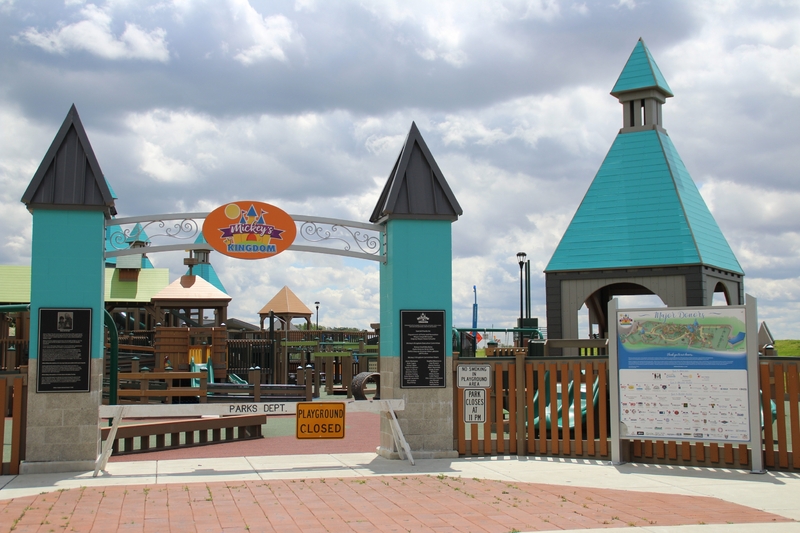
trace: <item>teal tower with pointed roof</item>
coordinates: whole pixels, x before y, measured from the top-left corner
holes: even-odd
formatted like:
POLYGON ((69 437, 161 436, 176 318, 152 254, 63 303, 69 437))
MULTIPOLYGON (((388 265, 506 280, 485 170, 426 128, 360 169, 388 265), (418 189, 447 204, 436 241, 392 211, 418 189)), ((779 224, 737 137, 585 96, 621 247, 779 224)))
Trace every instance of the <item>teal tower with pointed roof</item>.
POLYGON ((20 466, 20 474, 92 470, 99 452, 101 439, 98 412, 102 399, 105 337, 104 322, 104 262, 102 240, 106 220, 116 214, 115 199, 97 160, 75 106, 73 104, 21 199, 32 215, 30 303, 30 332, 25 459, 20 466), (65 238, 64 228, 69 228, 69 238, 65 238))
MULTIPOLYGON (((190 260, 185 262, 189 268, 185 275, 195 275, 199 276, 210 283, 216 288, 226 294, 228 294, 225 288, 217 274, 213 266, 209 263, 210 245, 208 250, 195 250, 191 251, 191 256, 190 260)), ((197 244, 208 244, 201 232, 194 243, 197 244)))
POLYGON ((743 304, 743 271, 663 126, 662 106, 673 93, 643 40, 639 39, 611 92, 623 106, 623 125, 545 269, 548 336, 552 338, 579 338, 577 313, 585 303, 589 310, 590 334, 604 335, 607 330, 606 304, 616 295, 656 294, 668 306, 710 306, 715 292, 723 293, 729 306, 743 304))
MULTIPOLYGON (((369 221, 386 227, 383 246, 387 261, 380 266, 380 363, 382 399, 403 399, 406 407, 395 416, 416 458, 458 457, 453 447, 453 362, 450 337, 452 329, 452 225, 462 215, 462 209, 415 123, 411 127, 369 221), (424 358, 411 348, 412 341, 427 345, 424 358), (424 340, 410 341, 413 331, 430 333, 424 340), (430 322, 441 320, 441 330, 428 328, 430 322)), ((381 443, 377 453, 386 457, 396 457, 398 453, 391 422, 385 418, 381 423, 381 443)))

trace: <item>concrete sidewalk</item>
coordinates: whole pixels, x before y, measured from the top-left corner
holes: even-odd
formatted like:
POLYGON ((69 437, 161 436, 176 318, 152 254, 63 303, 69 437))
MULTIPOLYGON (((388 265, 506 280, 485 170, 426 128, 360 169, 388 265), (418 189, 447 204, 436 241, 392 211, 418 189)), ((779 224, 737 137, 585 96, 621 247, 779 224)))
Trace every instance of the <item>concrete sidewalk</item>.
POLYGON ((43 531, 475 531, 501 532, 620 528, 656 532, 779 531, 800 532, 800 475, 792 473, 753 474, 737 470, 639 465, 613 466, 606 462, 527 457, 503 457, 418 460, 415 467, 404 461, 387 460, 370 453, 243 457, 124 462, 109 463, 106 471, 94 479, 91 472, 76 474, 42 474, 0 477, 0 531, 43 531))

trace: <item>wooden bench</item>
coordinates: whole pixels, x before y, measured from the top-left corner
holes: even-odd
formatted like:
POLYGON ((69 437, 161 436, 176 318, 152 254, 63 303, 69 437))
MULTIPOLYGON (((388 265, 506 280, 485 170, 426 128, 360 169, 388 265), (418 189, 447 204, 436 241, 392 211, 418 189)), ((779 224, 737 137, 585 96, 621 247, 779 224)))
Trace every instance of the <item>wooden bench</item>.
MULTIPOLYGON (((266 423, 266 415, 238 415, 213 418, 201 418, 186 420, 174 420, 142 423, 119 426, 113 444, 112 453, 118 455, 211 444, 236 440, 249 440, 263 437, 262 425, 266 423), (155 436, 155 444, 151 441, 155 436)), ((101 427, 101 440, 107 440, 111 427, 101 427)))

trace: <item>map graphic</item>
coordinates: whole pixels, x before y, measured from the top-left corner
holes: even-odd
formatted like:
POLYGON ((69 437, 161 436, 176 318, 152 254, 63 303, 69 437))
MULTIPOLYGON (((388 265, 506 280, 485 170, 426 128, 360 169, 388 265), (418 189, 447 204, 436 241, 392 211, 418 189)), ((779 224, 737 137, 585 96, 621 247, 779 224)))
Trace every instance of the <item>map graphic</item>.
POLYGON ((715 319, 702 325, 696 318, 692 323, 688 324, 677 322, 665 322, 646 321, 642 323, 631 323, 631 333, 624 336, 622 342, 627 342, 631 347, 637 345, 682 347, 703 350, 713 350, 717 351, 740 350, 739 345, 743 343, 745 338, 744 325, 740 325, 742 329, 732 336, 733 326, 729 323, 717 324, 715 319))
POLYGON ((727 309, 716 311, 635 311, 618 313, 618 346, 622 368, 694 368, 717 369, 724 367, 745 369, 746 365, 746 330, 743 309, 727 309))

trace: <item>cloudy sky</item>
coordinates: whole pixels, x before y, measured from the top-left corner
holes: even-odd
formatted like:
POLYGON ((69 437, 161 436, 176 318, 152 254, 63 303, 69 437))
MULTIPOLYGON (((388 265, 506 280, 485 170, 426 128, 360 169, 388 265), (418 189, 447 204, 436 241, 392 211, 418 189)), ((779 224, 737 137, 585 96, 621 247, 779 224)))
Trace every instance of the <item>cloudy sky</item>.
MULTIPOLYGON (((519 313, 519 271, 514 254, 524 250, 532 261, 533 315, 545 319, 543 270, 623 122, 621 106, 609 93, 639 37, 643 38, 676 96, 664 106, 664 125, 746 273, 745 290, 759 299, 759 320, 766 320, 776 338, 800 338, 800 208, 797 162, 800 146, 800 8, 796 1, 518 0, 447 1, 389 0, 338 1, 176 0, 46 1, 0 0, 0 264, 30 264, 31 216, 19 201, 72 103, 76 105, 105 176, 117 194, 119 216, 210 210, 230 200, 255 199, 277 205, 289 213, 367 221, 410 127, 415 121, 465 213, 453 226, 454 323, 470 326, 473 285, 477 285, 481 326, 510 327, 519 313)), ((258 310, 286 284, 310 307, 319 299, 321 325, 365 327, 378 320, 378 263, 290 251, 268 261, 239 261, 212 254, 212 262, 233 299, 229 315, 256 322, 258 310)), ((182 253, 152 255, 156 267, 170 267, 173 279, 182 274, 182 253)))

